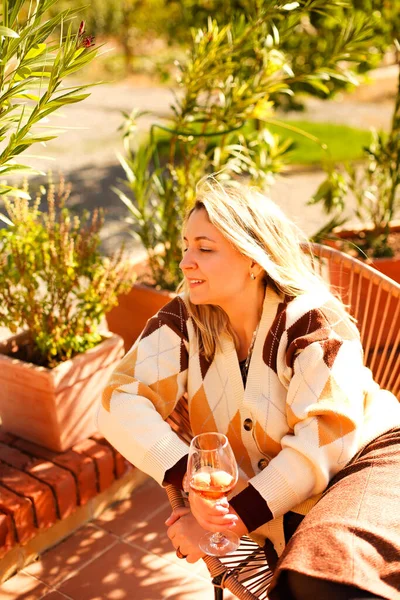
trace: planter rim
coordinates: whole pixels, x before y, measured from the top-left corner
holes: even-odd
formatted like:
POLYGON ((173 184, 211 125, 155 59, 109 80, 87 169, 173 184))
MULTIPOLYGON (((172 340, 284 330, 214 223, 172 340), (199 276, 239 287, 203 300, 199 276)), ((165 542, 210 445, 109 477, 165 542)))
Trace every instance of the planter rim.
POLYGON ((161 289, 159 290, 154 287, 153 286, 142 283, 136 283, 132 286, 143 290, 147 290, 164 296, 173 298, 177 296, 177 292, 161 289))
MULTIPOLYGON (((103 339, 99 344, 83 353, 77 354, 72 358, 59 364, 53 368, 43 367, 30 362, 19 359, 0 352, 0 361, 18 363, 27 369, 44 373, 55 374, 53 375, 58 376, 70 368, 73 363, 79 362, 89 355, 105 352, 106 348, 118 342, 123 347, 123 340, 121 336, 112 332, 102 331, 101 334, 103 339)), ((10 337, 3 341, 3 345, 13 339, 16 339, 22 337, 27 334, 27 331, 23 331, 10 337)))
POLYGON ((394 286, 397 290, 397 297, 400 297, 400 283, 376 269, 374 267, 372 262, 363 261, 339 250, 335 247, 330 246, 326 244, 320 244, 316 243, 311 245, 311 249, 315 249, 315 255, 318 256, 319 248, 324 247, 329 251, 330 259, 334 265, 336 263, 341 263, 350 268, 356 273, 359 273, 361 269, 367 269, 371 275, 372 282, 378 280, 382 281, 382 289, 385 290, 388 283, 392 289, 394 286))
MULTIPOLYGON (((364 231, 371 231, 375 228, 372 223, 364 223, 366 224, 355 225, 352 227, 347 228, 345 227, 335 227, 331 232, 337 235, 342 239, 346 239, 353 236, 358 234, 364 231)), ((396 232, 400 231, 400 219, 396 219, 389 222, 389 227, 392 232, 396 232)))

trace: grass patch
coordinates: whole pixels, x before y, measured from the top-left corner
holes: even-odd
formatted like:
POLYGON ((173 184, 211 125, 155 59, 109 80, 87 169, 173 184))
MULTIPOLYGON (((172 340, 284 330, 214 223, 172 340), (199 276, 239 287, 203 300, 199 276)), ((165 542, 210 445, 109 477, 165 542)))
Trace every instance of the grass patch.
POLYGON ((363 147, 368 146, 371 140, 371 135, 370 131, 355 128, 344 125, 320 122, 299 121, 287 121, 288 124, 300 129, 318 138, 321 142, 327 146, 328 152, 325 151, 316 143, 295 132, 289 131, 275 125, 269 126, 270 131, 285 139, 288 138, 292 139, 294 143, 294 147, 287 156, 291 164, 319 164, 326 161, 339 162, 343 162, 355 160, 362 158, 363 152, 363 147))
MULTIPOLYGON (((296 165, 319 165, 330 162, 339 163, 361 159, 363 155, 363 147, 368 146, 371 140, 371 131, 354 128, 345 125, 320 122, 311 122, 303 120, 289 120, 287 124, 303 131, 317 138, 321 144, 326 144, 327 150, 323 149, 320 144, 302 135, 277 125, 266 124, 266 128, 284 140, 290 138, 293 142, 293 147, 285 156, 287 164, 296 165)), ((160 157, 166 159, 168 154, 170 135, 158 129, 156 133, 157 144, 160 157)), ((239 131, 243 135, 253 130, 253 123, 249 123, 239 131)), ((214 145, 218 138, 217 136, 208 138, 210 147, 214 145)))

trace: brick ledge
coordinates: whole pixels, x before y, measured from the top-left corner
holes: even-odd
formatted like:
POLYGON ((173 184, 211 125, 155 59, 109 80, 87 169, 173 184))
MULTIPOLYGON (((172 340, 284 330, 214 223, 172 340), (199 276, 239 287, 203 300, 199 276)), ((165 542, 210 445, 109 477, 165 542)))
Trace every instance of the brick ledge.
POLYGON ((147 476, 125 460, 100 434, 96 434, 74 446, 66 452, 57 453, 5 432, 0 425, 0 583, 33 561, 43 552, 61 541, 84 523, 96 517, 112 503, 129 496, 133 490, 146 480, 147 476))
POLYGON ((149 477, 135 468, 116 481, 106 490, 90 500, 87 504, 79 508, 66 519, 59 521, 48 529, 39 533, 26 544, 14 546, 0 561, 0 584, 4 583, 7 579, 37 559, 44 552, 60 542, 71 534, 84 524, 97 517, 109 506, 115 502, 128 498, 134 489, 143 484, 149 477))

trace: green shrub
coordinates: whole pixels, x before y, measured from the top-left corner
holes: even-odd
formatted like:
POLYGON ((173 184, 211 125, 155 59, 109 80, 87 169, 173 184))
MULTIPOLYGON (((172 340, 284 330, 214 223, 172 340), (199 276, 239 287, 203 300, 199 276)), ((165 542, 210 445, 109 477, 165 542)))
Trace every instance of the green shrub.
POLYGON ((39 193, 33 203, 23 198, 5 198, 5 203, 12 226, 0 230, 0 324, 15 332, 19 329, 28 329, 30 344, 25 355, 20 357, 41 366, 51 367, 97 345, 102 339, 98 327, 105 313, 117 304, 117 296, 130 288, 134 280, 122 258, 122 249, 111 258, 103 258, 99 252, 100 240, 99 233, 103 223, 103 217, 101 211, 94 211, 91 217, 88 212, 81 218, 72 215, 65 205, 70 191, 62 179, 57 188, 51 183, 39 193), (43 212, 39 209, 42 194, 46 194, 48 209, 43 212))
MULTIPOLYGON (((151 127, 148 139, 143 142, 138 141, 137 120, 141 115, 136 111, 126 115, 123 127, 126 155, 120 159, 127 176, 120 187, 114 189, 131 213, 132 233, 139 238, 147 251, 153 283, 167 289, 176 289, 181 277, 179 266, 181 258, 181 228, 182 216, 194 201, 198 180, 211 173, 220 179, 247 178, 250 183, 264 188, 273 182, 274 175, 282 170, 292 143, 271 132, 269 126, 278 124, 273 97, 280 95, 293 95, 293 85, 301 81, 319 89, 332 79, 339 78, 349 80, 353 78, 352 70, 344 64, 344 58, 357 62, 368 50, 369 27, 365 19, 355 19, 343 26, 344 34, 322 64, 310 73, 297 73, 293 71, 290 57, 282 49, 283 41, 302 20, 307 11, 321 6, 321 0, 311 0, 304 9, 296 3, 284 3, 278 0, 268 2, 263 14, 251 21, 242 15, 223 27, 211 20, 206 28, 192 30, 193 42, 186 58, 177 64, 177 83, 180 88, 172 105, 173 117, 164 125, 157 120, 151 127), (160 160, 155 132, 164 131, 163 149, 165 158, 160 160), (283 31, 274 26, 275 16, 283 31)), ((315 136, 302 132, 315 142, 315 136)))
POLYGON ((334 228, 342 225, 349 219, 345 215, 348 196, 352 194, 356 201, 354 215, 368 230, 352 244, 352 250, 356 249, 361 257, 391 257, 395 254, 390 239, 390 222, 399 215, 400 207, 400 43, 396 41, 397 57, 399 70, 397 88, 391 126, 389 133, 375 132, 369 145, 364 148, 364 162, 361 167, 353 164, 347 165, 345 169, 332 165, 327 168, 327 177, 310 200, 309 204, 321 203, 330 220, 313 237, 317 241, 330 236, 334 238, 334 228))

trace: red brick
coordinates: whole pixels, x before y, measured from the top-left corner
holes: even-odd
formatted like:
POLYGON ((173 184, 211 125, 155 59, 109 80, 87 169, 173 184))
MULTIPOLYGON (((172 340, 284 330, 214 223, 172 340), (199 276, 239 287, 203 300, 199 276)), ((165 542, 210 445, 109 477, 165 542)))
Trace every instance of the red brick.
POLYGON ((96 465, 98 480, 98 487, 99 493, 109 487, 115 479, 114 474, 114 461, 113 454, 110 448, 104 445, 98 443, 91 439, 87 439, 74 446, 73 450, 79 454, 88 456, 94 460, 96 465))
POLYGON ((0 460, 11 466, 21 470, 25 470, 25 469, 33 459, 28 455, 15 448, 0 442, 0 460))
POLYGON ((133 465, 128 461, 99 433, 96 433, 90 437, 95 441, 110 448, 113 454, 114 460, 114 474, 116 479, 120 478, 123 475, 133 468, 133 465))
POLYGON ((0 509, 6 514, 10 516, 14 524, 17 537, 17 541, 23 544, 30 540, 35 535, 35 528, 34 515, 32 503, 29 499, 20 496, 0 485, 0 509))
POLYGON ((5 555, 8 550, 16 543, 12 521, 10 516, 4 513, 0 512, 0 558, 5 555))
POLYGON ((36 457, 43 458, 69 471, 75 479, 77 485, 78 497, 78 502, 81 506, 87 503, 93 497, 97 495, 96 470, 94 460, 86 456, 80 455, 70 450, 62 453, 56 453, 36 444, 19 438, 13 445, 36 457))
POLYGON ((128 461, 117 451, 116 450, 114 455, 115 467, 115 474, 117 479, 121 477, 126 473, 134 468, 132 464, 128 461))
POLYGON ((68 451, 58 455, 54 462, 58 465, 70 471, 75 476, 78 488, 78 494, 79 504, 82 505, 86 504, 89 500, 97 495, 97 478, 95 461, 86 456, 82 456, 72 451, 68 451))
POLYGON ((39 528, 48 528, 56 522, 57 518, 55 499, 51 490, 48 486, 25 473, 0 462, 0 480, 4 486, 22 496, 31 500, 33 504, 36 523, 39 528))
POLYGON ((77 505, 77 491, 75 481, 73 476, 70 472, 55 465, 51 462, 35 458, 21 451, 17 448, 0 443, 0 460, 11 466, 24 471, 48 485, 49 485, 53 492, 57 501, 58 518, 65 518, 75 510, 77 505))
POLYGON ((41 459, 34 459, 26 470, 29 474, 38 479, 49 486, 52 490, 57 502, 58 517, 62 519, 67 517, 75 511, 77 506, 77 489, 74 477, 70 472, 54 464, 49 461, 45 461, 41 459))
POLYGON ((13 435, 5 431, 0 424, 0 441, 7 444, 11 443, 17 439, 16 436, 13 435))
POLYGON ((51 487, 57 501, 58 518, 65 518, 75 510, 77 505, 77 493, 75 481, 73 476, 70 472, 55 465, 51 462, 35 458, 25 453, 20 451, 17 447, 13 447, 0 443, 0 460, 11 466, 24 471, 51 487))

